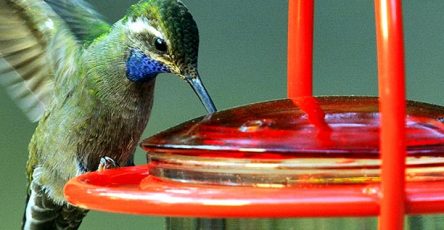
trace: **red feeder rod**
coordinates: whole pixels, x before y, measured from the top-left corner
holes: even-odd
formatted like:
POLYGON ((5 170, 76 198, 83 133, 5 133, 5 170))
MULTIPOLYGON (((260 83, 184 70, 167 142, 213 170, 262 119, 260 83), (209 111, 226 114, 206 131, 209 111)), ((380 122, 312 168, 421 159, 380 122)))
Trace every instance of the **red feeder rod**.
POLYGON ((381 115, 380 150, 382 160, 381 173, 382 180, 381 184, 382 188, 381 206, 379 224, 380 229, 398 230, 403 228, 405 205, 405 158, 406 154, 405 143, 405 81, 403 35, 402 15, 401 0, 375 0, 375 4, 377 47, 378 75, 379 95, 380 100, 379 104, 381 115))
POLYGON ((314 0, 289 0, 288 31, 288 41, 287 70, 288 80, 287 87, 288 97, 291 98, 307 96, 312 96, 312 70, 313 48, 313 29, 314 7, 314 0))

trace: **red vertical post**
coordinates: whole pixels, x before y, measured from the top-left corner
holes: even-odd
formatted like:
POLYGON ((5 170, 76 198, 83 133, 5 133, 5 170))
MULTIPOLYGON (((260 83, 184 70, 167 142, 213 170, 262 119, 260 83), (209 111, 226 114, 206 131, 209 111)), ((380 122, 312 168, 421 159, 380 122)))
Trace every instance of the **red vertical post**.
POLYGON ((381 120, 380 145, 382 164, 382 180, 381 184, 382 188, 381 207, 379 221, 379 230, 398 230, 403 229, 404 216, 405 210, 405 157, 406 153, 405 146, 405 82, 404 55, 403 30, 401 0, 375 0, 375 4, 377 47, 377 51, 378 73, 381 120))
POLYGON ((287 72, 288 81, 287 82, 287 93, 289 98, 293 98, 303 96, 312 96, 312 76, 313 44, 313 28, 314 6, 314 0, 289 0, 288 25, 288 41, 287 72))

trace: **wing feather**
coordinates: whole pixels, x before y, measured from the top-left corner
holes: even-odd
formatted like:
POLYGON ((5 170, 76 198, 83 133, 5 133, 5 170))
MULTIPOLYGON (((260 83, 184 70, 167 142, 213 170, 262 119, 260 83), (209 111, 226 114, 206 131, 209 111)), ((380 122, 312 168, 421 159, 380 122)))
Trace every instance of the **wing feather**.
POLYGON ((42 8, 36 3, 29 3, 25 1, 12 1, 0 0, 0 83, 6 86, 9 93, 31 120, 38 120, 44 111, 51 98, 48 92, 53 85, 53 80, 48 76, 51 76, 51 68, 47 65, 46 52, 46 47, 51 36, 51 31, 43 31, 38 27, 39 23, 51 20, 42 8))
POLYGON ((104 17, 96 11, 92 5, 85 1, 81 0, 45 0, 51 7, 65 22, 72 33, 76 38, 78 42, 84 44, 92 41, 99 36, 109 31, 111 27, 104 19, 104 17))
POLYGON ((57 78, 78 77, 68 74, 60 74, 57 69, 74 69, 72 68, 59 68, 65 65, 72 65, 73 57, 63 57, 59 55, 76 55, 82 47, 93 39, 108 31, 110 27, 102 18, 87 2, 80 0, 69 1, 65 0, 0 0, 0 83, 4 85, 12 98, 16 100, 18 104, 31 120, 36 121, 41 117, 53 99, 56 87, 71 87, 63 85, 57 85, 58 82, 77 82, 75 81, 65 81, 57 78))

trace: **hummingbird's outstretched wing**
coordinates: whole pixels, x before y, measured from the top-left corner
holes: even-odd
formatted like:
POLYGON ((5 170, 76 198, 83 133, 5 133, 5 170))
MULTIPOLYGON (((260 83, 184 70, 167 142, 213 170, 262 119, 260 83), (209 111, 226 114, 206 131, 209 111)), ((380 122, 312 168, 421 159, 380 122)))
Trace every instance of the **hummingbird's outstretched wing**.
POLYGON ((40 12, 41 4, 21 1, 12 1, 0 0, 0 82, 7 86, 10 94, 13 98, 17 100, 19 105, 32 120, 36 120, 41 116, 44 111, 45 107, 49 102, 53 85, 52 79, 50 77, 52 71, 47 63, 45 51, 48 44, 53 33, 53 22, 45 15, 44 11, 40 12))
POLYGON ((111 28, 109 24, 104 20, 103 16, 96 12, 92 6, 88 2, 81 0, 44 0, 63 20, 65 22, 72 33, 76 38, 78 42, 83 44, 91 42, 96 38, 103 34, 108 32, 111 28))
POLYGON ((97 12, 92 9, 90 5, 81 0, 68 1, 64 0, 49 0, 45 2, 41 0, 0 0, 0 83, 6 86, 12 98, 16 100, 19 105, 32 121, 36 121, 41 117, 54 97, 55 90, 63 90, 75 82, 75 79, 64 79, 72 76, 68 74, 59 74, 58 72, 72 69, 77 51, 86 43, 103 33, 108 31, 110 27, 97 12))

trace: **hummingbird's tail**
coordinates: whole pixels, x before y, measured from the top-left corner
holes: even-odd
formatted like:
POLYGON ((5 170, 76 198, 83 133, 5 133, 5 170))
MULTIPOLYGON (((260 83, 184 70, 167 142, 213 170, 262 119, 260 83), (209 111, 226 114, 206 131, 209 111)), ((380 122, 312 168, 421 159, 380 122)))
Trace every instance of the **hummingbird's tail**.
POLYGON ((88 210, 75 207, 68 204, 60 205, 54 203, 48 196, 41 186, 34 182, 31 182, 30 189, 28 193, 27 200, 22 225, 22 230, 44 230, 61 229, 65 230, 78 229, 82 221, 88 210))

